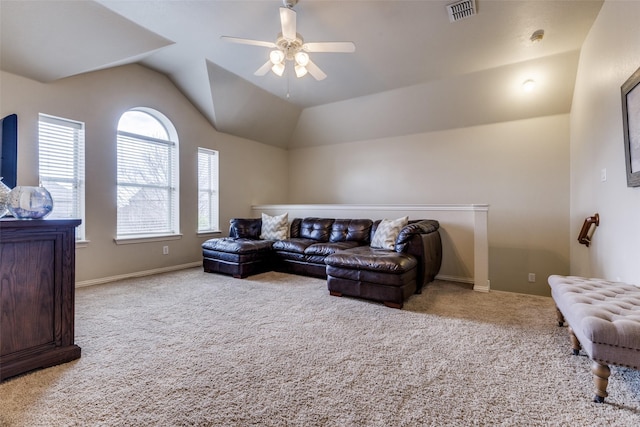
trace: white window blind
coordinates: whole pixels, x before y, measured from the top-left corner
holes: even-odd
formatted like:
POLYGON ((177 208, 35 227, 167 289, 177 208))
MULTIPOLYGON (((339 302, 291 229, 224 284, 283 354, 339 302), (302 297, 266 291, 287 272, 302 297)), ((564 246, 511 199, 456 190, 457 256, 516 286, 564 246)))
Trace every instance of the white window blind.
POLYGON ((218 213, 219 207, 218 178, 218 164, 219 156, 217 151, 198 147, 198 232, 219 231, 219 217, 218 213))
POLYGON ((119 122, 117 141, 117 238, 126 238, 150 237, 162 235, 179 234, 178 170, 177 140, 171 140, 170 135, 176 132, 168 132, 167 127, 173 127, 164 116, 145 111, 131 110, 124 114, 119 122))
POLYGON ((39 152, 39 176, 40 184, 50 192, 54 203, 49 218, 78 218, 82 220, 82 224, 76 228, 76 240, 85 240, 85 220, 84 215, 85 193, 84 123, 47 115, 39 114, 39 140, 38 144, 39 152))

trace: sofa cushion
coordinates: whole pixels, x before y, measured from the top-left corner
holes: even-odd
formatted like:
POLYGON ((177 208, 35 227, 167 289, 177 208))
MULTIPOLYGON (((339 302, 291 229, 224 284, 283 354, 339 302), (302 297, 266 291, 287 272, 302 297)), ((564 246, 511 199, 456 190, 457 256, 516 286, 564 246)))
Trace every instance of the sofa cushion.
POLYGON ((336 219, 332 226, 329 241, 332 242, 355 241, 364 244, 368 243, 370 238, 372 224, 373 222, 368 219, 336 219))
POLYGON ((378 226, 371 242, 371 248, 377 248, 393 250, 395 247, 395 243, 403 227, 408 224, 408 215, 394 220, 383 219, 378 226))
POLYGON ((315 240, 304 238, 291 238, 284 240, 279 240, 273 243, 273 247, 275 251, 289 252, 303 254, 307 248, 316 242, 315 240))
POLYGON ((259 218, 235 218, 230 220, 230 224, 229 237, 234 238, 238 238, 259 239, 261 232, 262 220, 259 218))
POLYGON ((325 262, 328 266, 346 269, 377 271, 389 273, 400 274, 416 268, 417 264, 416 258, 410 255, 389 250, 377 249, 366 246, 359 246, 359 247, 337 252, 325 258, 325 262))
POLYGON ((334 222, 334 219, 320 218, 313 218, 312 217, 303 219, 300 225, 300 237, 310 239, 321 242, 325 242, 329 241, 329 236, 331 231, 331 227, 334 222))
POLYGON ((358 246, 358 242, 354 241, 343 241, 341 242, 325 242, 315 243, 311 245, 305 249, 304 253, 308 255, 317 255, 326 256, 335 253, 335 252, 352 248, 358 246))
POLYGON ((277 240, 286 239, 288 236, 288 213, 276 216, 272 216, 262 213, 262 225, 260 239, 269 240, 277 240))
POLYGON ((267 240, 261 240, 238 238, 240 239, 230 238, 218 238, 205 241, 201 246, 205 250, 230 253, 243 254, 266 251, 270 251, 274 242, 267 240))

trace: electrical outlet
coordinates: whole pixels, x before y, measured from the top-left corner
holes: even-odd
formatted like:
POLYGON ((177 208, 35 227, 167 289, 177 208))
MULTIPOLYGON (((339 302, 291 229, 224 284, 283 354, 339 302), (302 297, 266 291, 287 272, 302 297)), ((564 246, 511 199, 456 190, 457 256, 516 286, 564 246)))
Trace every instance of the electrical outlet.
POLYGON ((603 182, 607 181, 607 172, 606 168, 602 168, 604 169, 601 169, 601 181, 603 182))
POLYGON ((534 273, 529 273, 528 276, 528 282, 533 283, 536 281, 536 274, 534 273))
POLYGON ((169 253, 169 247, 167 246, 163 246, 162 251, 163 255, 168 255, 169 253))

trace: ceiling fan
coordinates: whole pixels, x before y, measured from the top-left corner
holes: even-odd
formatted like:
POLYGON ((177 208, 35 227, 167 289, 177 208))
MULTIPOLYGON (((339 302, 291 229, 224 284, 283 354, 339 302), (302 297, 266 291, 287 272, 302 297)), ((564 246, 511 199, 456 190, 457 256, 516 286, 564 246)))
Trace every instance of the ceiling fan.
POLYGON ((257 76, 265 76, 270 70, 280 77, 284 74, 286 61, 293 61, 296 77, 302 77, 308 73, 312 75, 316 80, 324 80, 327 76, 309 57, 308 53, 351 53, 355 51, 355 44, 351 42, 317 42, 305 43, 301 35, 296 32, 296 13, 293 8, 299 0, 283 0, 284 7, 280 7, 281 32, 275 42, 262 41, 235 37, 221 36, 223 40, 235 43, 265 47, 273 49, 270 53, 269 60, 253 74, 257 76))

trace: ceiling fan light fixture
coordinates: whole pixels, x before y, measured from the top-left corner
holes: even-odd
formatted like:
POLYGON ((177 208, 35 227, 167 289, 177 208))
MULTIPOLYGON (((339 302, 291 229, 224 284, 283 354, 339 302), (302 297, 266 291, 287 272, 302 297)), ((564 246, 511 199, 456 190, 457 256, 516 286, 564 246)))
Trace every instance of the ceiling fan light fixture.
POLYGON ((295 72, 297 77, 300 78, 306 75, 308 71, 305 66, 300 65, 296 65, 295 68, 295 72))
MULTIPOLYGON (((299 0, 283 0, 283 7, 279 7, 280 15, 280 26, 282 31, 278 35, 275 42, 257 40, 226 36, 220 38, 229 42, 269 48, 269 60, 254 72, 254 76, 264 76, 271 70, 278 76, 284 76, 288 62, 293 62, 292 66, 298 77, 302 77, 308 73, 317 81, 324 80, 327 76, 309 57, 309 53, 319 52, 328 53, 351 53, 355 51, 355 44, 351 42, 319 42, 305 43, 304 39, 297 31, 297 15, 293 8, 299 0)), ((475 2, 475 0, 463 0, 470 2, 475 2)))
POLYGON ((277 75, 280 77, 283 76, 285 69, 285 65, 282 63, 277 63, 272 66, 272 71, 277 75))
POLYGON ((306 52, 300 51, 295 54, 295 60, 297 64, 303 67, 306 67, 309 62, 309 56, 306 52))
POLYGON ((285 58, 285 56, 283 52, 279 50, 274 50, 270 52, 270 60, 274 66, 283 62, 285 58))

